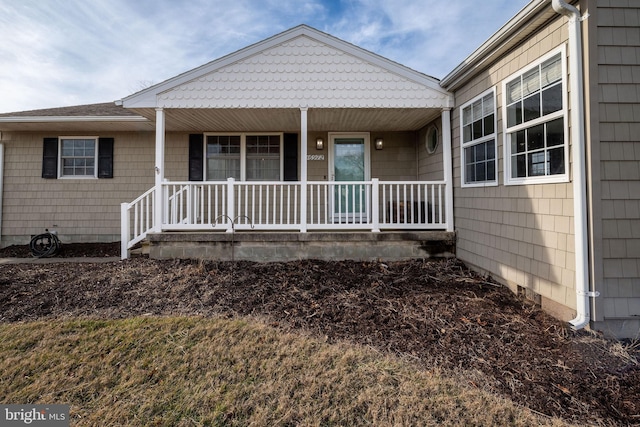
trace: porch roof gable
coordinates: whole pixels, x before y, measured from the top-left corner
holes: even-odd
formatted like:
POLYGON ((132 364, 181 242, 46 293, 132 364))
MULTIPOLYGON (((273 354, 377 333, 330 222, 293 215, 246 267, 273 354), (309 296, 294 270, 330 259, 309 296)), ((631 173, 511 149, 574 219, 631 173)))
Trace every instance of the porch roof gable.
POLYGON ((301 25, 125 98, 121 101, 123 106, 134 110, 154 108, 283 108, 448 108, 453 106, 453 96, 439 85, 438 80, 305 25, 301 25))

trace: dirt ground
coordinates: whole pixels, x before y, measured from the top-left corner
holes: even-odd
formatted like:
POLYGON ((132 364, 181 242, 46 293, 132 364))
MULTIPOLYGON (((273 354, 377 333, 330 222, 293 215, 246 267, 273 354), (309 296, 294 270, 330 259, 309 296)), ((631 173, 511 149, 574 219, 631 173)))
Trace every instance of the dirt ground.
MULTIPOLYGON (((494 391, 540 413, 583 424, 640 425, 640 341, 611 341, 589 331, 575 332, 488 278, 476 275, 456 260, 418 260, 393 263, 304 261, 265 264, 183 260, 161 261, 138 257, 127 260, 103 264, 30 264, 0 264, 0 322, 12 322, 81 316, 116 318, 145 315, 257 316, 280 328, 305 330, 331 341, 347 340, 397 354, 426 367, 434 366, 463 373, 470 386, 494 391)), ((119 244, 65 245, 60 256, 119 256, 119 244)), ((0 250, 0 257, 29 257, 28 248, 16 246, 0 250)))

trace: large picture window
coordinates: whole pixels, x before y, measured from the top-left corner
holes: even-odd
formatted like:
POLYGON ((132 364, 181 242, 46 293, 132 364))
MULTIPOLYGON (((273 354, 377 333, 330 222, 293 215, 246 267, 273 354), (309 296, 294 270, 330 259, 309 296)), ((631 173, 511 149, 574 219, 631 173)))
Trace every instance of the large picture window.
POLYGON ((566 114, 565 88, 564 49, 545 57, 522 72, 510 77, 504 82, 503 89, 505 109, 505 184, 541 183, 546 182, 562 182, 568 180, 568 145, 565 138, 566 128, 565 118, 566 114))
POLYGON ((497 185, 496 160, 497 156, 495 91, 491 89, 468 103, 463 105, 461 109, 461 118, 462 140, 461 148, 462 170, 462 186, 476 186, 497 185))
POLYGON ((249 181, 280 181, 282 174, 282 164, 281 160, 282 142, 281 134, 208 134, 206 138, 206 180, 225 180, 230 177, 238 180, 249 181))

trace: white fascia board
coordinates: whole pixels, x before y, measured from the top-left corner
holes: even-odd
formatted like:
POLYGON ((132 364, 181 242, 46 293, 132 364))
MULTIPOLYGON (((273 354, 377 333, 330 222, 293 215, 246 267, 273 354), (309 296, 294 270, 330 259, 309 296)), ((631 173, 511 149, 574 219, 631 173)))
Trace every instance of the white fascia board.
POLYGON ((531 19, 541 12, 545 8, 550 6, 550 0, 533 0, 528 4, 479 47, 453 70, 440 81, 441 86, 450 90, 455 90, 460 83, 474 70, 487 61, 491 54, 507 42, 531 19))
POLYGON ((147 118, 140 116, 16 116, 12 117, 0 117, 0 123, 54 123, 77 122, 125 122, 129 123, 134 122, 150 122, 147 118))
POLYGON ((349 43, 305 25, 301 25, 227 55, 208 63, 124 98, 116 103, 121 103, 124 108, 157 108, 157 95, 170 90, 178 86, 220 69, 300 36, 307 36, 335 48, 343 51, 420 84, 449 97, 450 107, 453 107, 453 95, 442 87, 437 79, 416 71, 349 43))

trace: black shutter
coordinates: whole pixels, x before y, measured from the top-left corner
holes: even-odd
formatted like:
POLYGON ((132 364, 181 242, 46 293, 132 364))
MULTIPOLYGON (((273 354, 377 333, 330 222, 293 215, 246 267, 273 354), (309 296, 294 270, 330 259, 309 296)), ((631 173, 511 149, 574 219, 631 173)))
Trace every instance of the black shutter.
POLYGON ((295 133, 285 133, 284 136, 283 147, 284 157, 283 155, 284 173, 284 181, 298 181, 298 135, 295 133))
POLYGON ((98 178, 113 178, 113 166, 114 144, 114 138, 99 138, 98 145, 98 178))
POLYGON ((204 175, 204 138, 203 134, 189 134, 189 181, 203 181, 204 175))
POLYGON ((42 178, 49 179, 57 179, 58 153, 58 138, 44 138, 43 145, 42 178))

